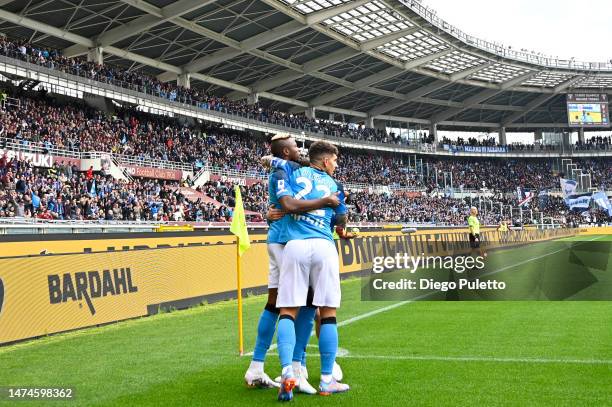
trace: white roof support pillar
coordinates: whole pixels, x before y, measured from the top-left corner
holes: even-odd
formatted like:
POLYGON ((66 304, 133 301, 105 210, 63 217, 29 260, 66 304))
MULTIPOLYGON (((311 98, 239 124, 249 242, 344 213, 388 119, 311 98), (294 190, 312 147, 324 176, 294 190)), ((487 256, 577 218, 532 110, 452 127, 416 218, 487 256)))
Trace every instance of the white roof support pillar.
POLYGON ((499 130, 499 134, 498 141, 500 145, 505 145, 509 144, 507 142, 506 128, 505 127, 501 127, 499 130))
POLYGON ((103 49, 102 47, 96 47, 88 50, 87 57, 87 61, 92 62, 99 65, 102 65, 104 60, 103 49))
POLYGON ((316 109, 313 107, 307 107, 305 111, 305 116, 309 119, 315 119, 316 117, 316 109))
POLYGON ((433 135, 434 143, 434 144, 438 145, 439 139, 437 129, 437 124, 435 123, 430 124, 429 133, 432 137, 433 135))
POLYGON ((251 93, 247 95, 247 102, 249 105, 253 105, 258 103, 259 101, 259 94, 255 93, 251 93))
POLYGON ((177 85, 185 88, 188 89, 190 88, 190 81, 191 77, 189 73, 185 73, 177 75, 177 85))

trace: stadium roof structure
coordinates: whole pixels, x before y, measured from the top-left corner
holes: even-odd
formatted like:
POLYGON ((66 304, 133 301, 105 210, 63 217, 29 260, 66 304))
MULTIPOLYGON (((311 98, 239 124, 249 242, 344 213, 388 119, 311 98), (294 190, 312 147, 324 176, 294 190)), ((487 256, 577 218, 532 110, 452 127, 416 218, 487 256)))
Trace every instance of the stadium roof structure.
POLYGON ((414 0, 100 0, 0 0, 0 31, 10 37, 28 39, 36 44, 62 49, 67 57, 96 52, 103 53, 105 62, 140 69, 165 81, 177 81, 216 94, 236 98, 266 99, 277 109, 294 113, 305 112, 327 118, 328 113, 344 115, 345 120, 373 121, 380 120, 446 128, 476 129, 489 128, 527 129, 567 127, 565 94, 569 92, 612 93, 612 64, 578 62, 512 50, 501 45, 472 37, 437 17, 436 13, 414 0))

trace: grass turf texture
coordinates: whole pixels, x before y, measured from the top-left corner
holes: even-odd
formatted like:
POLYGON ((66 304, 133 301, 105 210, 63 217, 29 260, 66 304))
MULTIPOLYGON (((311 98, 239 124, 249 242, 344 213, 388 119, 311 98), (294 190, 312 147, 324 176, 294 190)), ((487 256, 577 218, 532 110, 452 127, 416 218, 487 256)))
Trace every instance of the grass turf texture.
MULTIPOLYGON (((301 405, 542 405, 595 406, 612 405, 612 302, 415 302, 402 305, 340 327, 340 347, 349 351, 348 355, 338 359, 352 388, 349 393, 328 397, 297 395, 295 403, 301 405)), ((0 386, 75 387, 75 400, 68 402, 46 402, 52 405, 216 405, 276 405, 276 390, 249 390, 242 382, 250 358, 237 356, 236 301, 220 303, 36 340, 0 349, 0 386)), ((394 304, 389 302, 362 302, 360 294, 361 279, 343 281, 343 305, 338 314, 340 322, 394 304)), ((246 352, 254 345, 257 320, 265 302, 265 295, 244 299, 246 352)), ((309 367, 312 385, 318 382, 319 359, 316 348, 309 347, 309 367)), ((280 371, 276 352, 270 352, 265 369, 273 377, 280 371)), ((507 251, 510 258, 521 249, 521 258, 529 258, 523 248, 507 251)), ((24 402, 26 406, 45 404, 40 402, 24 402)), ((538 260, 528 263, 530 267, 537 267, 538 260)))

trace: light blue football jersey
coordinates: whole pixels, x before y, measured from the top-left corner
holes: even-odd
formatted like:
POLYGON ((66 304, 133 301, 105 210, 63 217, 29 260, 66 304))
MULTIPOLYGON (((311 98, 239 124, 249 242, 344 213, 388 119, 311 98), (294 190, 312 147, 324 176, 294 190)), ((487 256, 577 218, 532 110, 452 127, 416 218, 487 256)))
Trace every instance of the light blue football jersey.
MULTIPOLYGON (((292 214, 286 226, 287 241, 294 240, 300 240, 318 238, 322 238, 333 241, 331 226, 332 218, 337 214, 346 213, 346 206, 342 204, 339 208, 333 208, 327 207, 300 214, 292 214)), ((310 167, 302 167, 294 171, 290 177, 292 194, 295 199, 313 200, 323 198, 332 195, 338 191, 338 185, 335 180, 326 173, 320 170, 310 167)))
MULTIPOLYGON (((269 195, 269 204, 281 210, 280 198, 284 196, 294 196, 290 186, 290 177, 294 170, 300 168, 299 164, 289 161, 273 158, 273 167, 268 179, 269 195)), ((286 226, 291 215, 286 215, 282 218, 275 221, 268 221, 269 226, 267 238, 267 243, 276 243, 283 244, 287 243, 286 226)))

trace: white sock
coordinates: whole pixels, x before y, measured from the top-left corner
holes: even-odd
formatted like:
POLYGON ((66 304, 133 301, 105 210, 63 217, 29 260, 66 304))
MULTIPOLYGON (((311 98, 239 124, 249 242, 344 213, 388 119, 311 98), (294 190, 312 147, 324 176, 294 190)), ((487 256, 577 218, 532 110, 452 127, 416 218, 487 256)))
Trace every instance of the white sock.
POLYGON ((263 372, 264 370, 264 363, 265 362, 252 360, 251 362, 248 370, 257 371, 263 372))
POLYGON ((321 381, 326 383, 330 383, 332 380, 332 375, 330 374, 321 374, 321 381))
POLYGON ((282 373, 282 377, 293 376, 293 369, 291 365, 289 365, 284 367, 283 366, 282 373))
POLYGON ((299 374, 301 370, 301 362, 292 361, 292 366, 293 372, 294 372, 299 375, 299 374))

